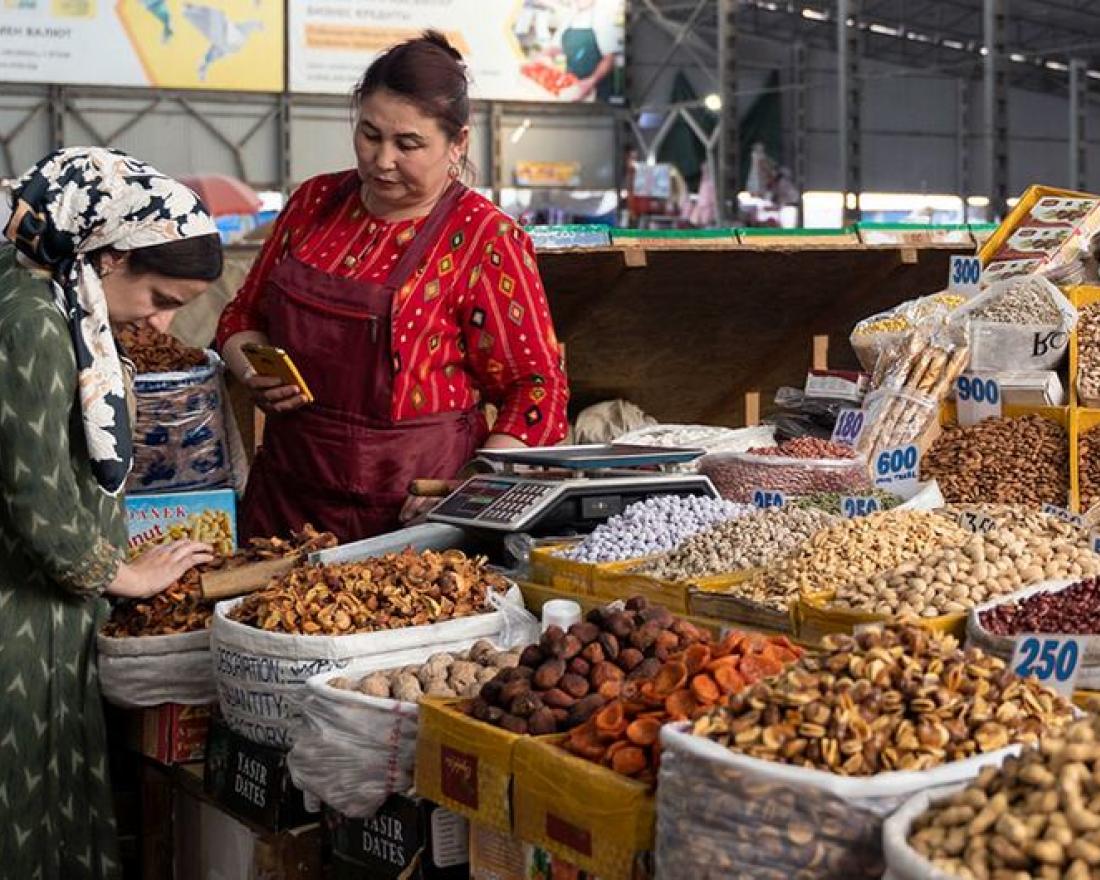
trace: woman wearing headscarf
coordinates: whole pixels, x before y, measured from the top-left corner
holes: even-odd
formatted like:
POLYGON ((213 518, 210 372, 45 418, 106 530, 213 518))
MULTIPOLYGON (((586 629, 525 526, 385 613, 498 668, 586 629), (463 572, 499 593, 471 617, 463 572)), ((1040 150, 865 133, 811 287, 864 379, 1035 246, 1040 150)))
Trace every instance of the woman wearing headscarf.
POLYGON ((100 596, 147 597, 162 591, 195 564, 211 559, 209 546, 188 541, 159 547, 132 562, 125 561, 126 531, 120 494, 133 461, 127 368, 114 343, 113 329, 126 324, 148 324, 164 330, 173 311, 198 296, 222 271, 221 247, 213 221, 191 191, 142 162, 110 149, 74 148, 51 153, 14 184, 6 244, 0 245, 0 855, 0 874, 7 877, 74 880, 120 876, 95 655, 95 636, 104 606, 100 596))

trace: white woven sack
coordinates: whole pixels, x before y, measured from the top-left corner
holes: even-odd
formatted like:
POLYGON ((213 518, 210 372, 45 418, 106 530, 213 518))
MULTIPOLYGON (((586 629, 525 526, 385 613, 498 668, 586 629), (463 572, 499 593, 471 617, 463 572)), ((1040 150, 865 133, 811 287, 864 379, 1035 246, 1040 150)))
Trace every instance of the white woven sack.
POLYGON ((215 609, 211 645, 218 699, 225 722, 238 733, 258 743, 288 747, 294 742, 291 730, 297 712, 296 703, 307 680, 316 675, 349 667, 353 662, 385 654, 394 654, 395 666, 414 662, 422 647, 444 650, 449 646, 482 638, 495 638, 513 626, 520 615, 529 620, 519 588, 512 585, 505 597, 495 597, 502 610, 421 626, 342 636, 294 635, 263 631, 230 619, 227 615, 242 599, 218 603, 215 609))
POLYGON ((97 633, 98 661, 100 684, 103 695, 112 704, 126 708, 144 708, 169 703, 192 705, 209 704, 217 699, 210 650, 210 630, 168 635, 116 638, 97 633))
POLYGON ((959 880, 958 875, 950 874, 936 867, 908 844, 910 828, 915 820, 926 811, 932 803, 949 797, 965 786, 954 785, 916 794, 885 822, 883 833, 883 847, 889 875, 899 880, 959 880))
POLYGON ((299 716, 292 730, 293 745, 287 760, 294 784, 317 803, 325 803, 349 818, 371 818, 391 794, 409 791, 413 784, 418 722, 417 703, 371 696, 331 686, 328 682, 337 677, 360 678, 373 672, 424 663, 434 653, 466 651, 476 640, 468 640, 449 647, 432 646, 416 649, 416 656, 396 663, 390 654, 354 663, 345 669, 327 672, 309 679, 298 700, 299 716))

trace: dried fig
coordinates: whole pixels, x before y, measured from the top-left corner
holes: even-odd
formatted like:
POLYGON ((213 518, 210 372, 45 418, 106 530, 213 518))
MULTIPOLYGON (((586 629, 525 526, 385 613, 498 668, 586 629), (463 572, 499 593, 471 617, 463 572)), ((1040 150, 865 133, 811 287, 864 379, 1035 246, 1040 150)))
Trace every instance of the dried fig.
POLYGON ((628 673, 638 666, 645 658, 643 653, 636 648, 631 647, 624 650, 620 653, 617 659, 617 665, 628 673))
POLYGON ((604 608, 597 607, 589 611, 585 617, 585 622, 590 623, 601 629, 603 628, 606 615, 604 608))
POLYGON ((528 733, 528 725, 526 719, 517 717, 509 714, 504 714, 500 720, 499 725, 502 728, 515 734, 524 735, 528 733))
POLYGON ((487 722, 489 719, 489 704, 482 698, 475 698, 467 710, 470 716, 480 721, 487 722))
POLYGON ((546 690, 556 687, 566 671, 566 664, 564 660, 555 658, 547 660, 538 667, 532 679, 533 685, 540 690, 546 690))
POLYGON ((518 717, 525 718, 531 715, 543 706, 542 700, 538 696, 529 691, 516 697, 511 703, 509 707, 509 712, 518 717))
POLYGON ((594 666, 590 675, 590 682, 593 688, 597 689, 606 682, 611 681, 622 681, 625 677, 625 673, 617 666, 612 663, 605 661, 594 666))
POLYGON ((505 685, 497 676, 487 682, 481 687, 480 694, 480 698, 488 704, 495 704, 500 702, 501 694, 505 685))
POLYGON ((546 658, 541 648, 536 644, 526 646, 520 655, 518 665, 537 669, 546 658))
POLYGON ((586 678, 589 674, 591 669, 591 663, 582 657, 578 656, 569 661, 569 671, 586 678))
POLYGON ((657 623, 649 622, 632 632, 629 637, 629 641, 631 645, 644 653, 648 651, 657 643, 658 638, 662 632, 661 628, 657 623))
POLYGON ((649 606, 648 598, 639 595, 630 598, 625 603, 625 608, 630 611, 639 612, 644 612, 649 606))
POLYGON ((634 623, 626 613, 622 612, 616 612, 606 617, 605 630, 619 639, 624 639, 628 638, 635 628, 634 623))
POLYGON ((599 626, 594 623, 585 621, 576 623, 569 628, 568 633, 579 639, 584 645, 588 645, 595 641, 599 636, 600 630, 599 626))
POLYGON ((606 659, 601 645, 598 641, 594 641, 586 646, 580 655, 591 664, 599 663, 606 659))
POLYGON ((604 659, 613 660, 619 656, 620 650, 620 643, 616 636, 610 633, 606 632, 599 635, 598 642, 604 654, 604 659))
POLYGON ((661 668, 662 663, 659 659, 651 657, 646 659, 632 670, 628 677, 633 680, 642 680, 651 678, 657 674, 661 668))
POLYGON ((543 633, 539 643, 539 646, 546 657, 563 657, 566 648, 564 631, 558 625, 551 625, 543 633))
POLYGON ((562 690, 579 700, 587 695, 590 689, 589 683, 585 678, 571 673, 566 673, 562 678, 559 684, 562 690))
POLYGON ((662 629, 667 628, 672 624, 675 618, 669 609, 663 606, 654 605, 648 607, 642 611, 642 617, 645 622, 657 622, 662 629))
POLYGON ((556 726, 560 727, 566 724, 569 716, 569 709, 556 707, 549 709, 554 719, 556 726))
POLYGON ((533 735, 545 735, 555 733, 557 726, 557 722, 553 710, 547 707, 543 706, 533 712, 527 719, 528 732, 533 735))
POLYGON ((555 687, 541 694, 540 696, 545 705, 554 708, 568 709, 576 703, 577 699, 559 688, 555 687))
POLYGON ((530 683, 524 680, 516 680, 518 681, 509 682, 501 691, 498 703, 503 706, 508 706, 519 696, 530 691, 530 683))
POLYGON ((578 656, 581 652, 584 646, 579 638, 568 633, 564 638, 564 650, 560 656, 567 660, 578 656))
POLYGON ((579 701, 573 706, 569 712, 567 723, 571 726, 575 726, 586 721, 605 704, 605 699, 597 694, 592 694, 579 701))

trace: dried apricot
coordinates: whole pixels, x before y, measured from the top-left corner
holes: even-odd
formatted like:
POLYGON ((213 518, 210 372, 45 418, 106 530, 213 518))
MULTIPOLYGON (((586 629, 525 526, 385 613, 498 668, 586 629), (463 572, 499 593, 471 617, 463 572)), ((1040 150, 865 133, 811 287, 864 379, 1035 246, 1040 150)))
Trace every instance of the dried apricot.
POLYGON ((645 753, 642 749, 635 746, 629 746, 616 752, 611 759, 611 768, 616 772, 629 777, 645 770, 648 765, 645 753))
POLYGON ((700 674, 693 677, 690 687, 692 696, 700 703, 704 705, 713 705, 720 699, 721 693, 715 682, 709 675, 704 674, 700 674))
POLYGON ((658 741, 661 726, 661 722, 657 719, 652 717, 639 717, 630 723, 626 730, 626 736, 628 740, 636 745, 644 747, 652 745, 658 741))

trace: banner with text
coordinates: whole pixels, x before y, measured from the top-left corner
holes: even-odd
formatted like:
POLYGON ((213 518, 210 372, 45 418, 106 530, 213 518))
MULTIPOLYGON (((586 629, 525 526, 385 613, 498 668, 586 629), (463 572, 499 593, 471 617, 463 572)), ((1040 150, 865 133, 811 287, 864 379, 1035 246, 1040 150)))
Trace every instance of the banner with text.
POLYGON ((283 89, 284 29, 284 0, 71 0, 0 0, 0 80, 37 83, 67 83, 114 86, 278 92, 283 89))
POLYGON ((464 57, 470 72, 472 97, 489 100, 580 102, 585 101, 621 102, 623 93, 625 0, 421 0, 412 4, 407 0, 323 0, 300 0, 289 4, 290 88, 297 92, 349 94, 371 61, 388 47, 418 35, 429 27, 443 32, 464 57))

